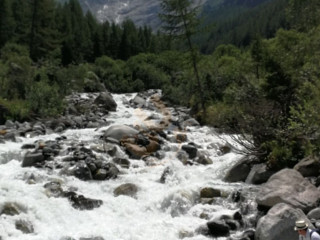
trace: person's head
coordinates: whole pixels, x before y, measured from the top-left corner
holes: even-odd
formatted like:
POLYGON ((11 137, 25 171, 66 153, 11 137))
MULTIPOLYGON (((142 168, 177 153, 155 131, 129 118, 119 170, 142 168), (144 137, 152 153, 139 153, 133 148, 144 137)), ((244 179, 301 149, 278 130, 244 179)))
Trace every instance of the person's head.
POLYGON ((298 232, 300 234, 305 236, 306 234, 307 229, 308 227, 308 223, 304 220, 297 220, 295 223, 295 225, 294 230, 298 232))

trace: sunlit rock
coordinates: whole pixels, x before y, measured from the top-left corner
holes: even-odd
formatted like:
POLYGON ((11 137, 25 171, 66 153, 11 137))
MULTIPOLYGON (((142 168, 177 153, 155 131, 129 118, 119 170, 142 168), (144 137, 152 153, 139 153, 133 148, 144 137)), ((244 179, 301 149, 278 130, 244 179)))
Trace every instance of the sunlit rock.
POLYGON ((130 156, 131 157, 137 159, 139 159, 144 156, 149 155, 148 151, 147 151, 146 147, 140 146, 136 144, 128 143, 124 143, 123 145, 130 156))
POLYGON ((306 217, 300 209, 292 207, 287 204, 283 203, 278 203, 268 211, 267 215, 260 218, 257 224, 255 235, 255 240, 276 240, 280 238, 284 240, 290 240, 298 238, 298 234, 293 228, 297 219, 306 219, 306 217))
POLYGON ((256 199, 257 203, 261 206, 268 207, 270 208, 278 203, 287 203, 293 207, 301 209, 305 212, 307 212, 316 207, 320 199, 320 191, 306 179, 297 171, 292 169, 283 169, 275 174, 261 187, 256 199))
POLYGON ((110 126, 105 132, 103 136, 105 138, 111 138, 115 139, 119 141, 123 138, 125 137, 137 135, 139 132, 135 129, 126 125, 112 125, 114 126, 110 126))

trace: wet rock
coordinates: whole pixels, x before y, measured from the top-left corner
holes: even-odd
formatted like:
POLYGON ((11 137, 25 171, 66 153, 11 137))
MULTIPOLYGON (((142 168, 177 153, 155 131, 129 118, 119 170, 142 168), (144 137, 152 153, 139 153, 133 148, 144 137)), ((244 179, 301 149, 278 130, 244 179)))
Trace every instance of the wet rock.
POLYGON ((203 165, 208 165, 213 164, 213 161, 208 157, 204 155, 200 155, 199 157, 195 159, 195 163, 196 162, 203 165))
POLYGON ((236 230, 240 228, 240 224, 236 221, 234 220, 229 219, 225 220, 225 223, 229 226, 230 230, 236 230))
POLYGON ((176 157, 185 165, 188 164, 188 159, 189 161, 188 154, 184 151, 179 151, 176 153, 176 157))
POLYGON ((81 161, 76 164, 76 165, 73 172, 74 176, 80 179, 85 181, 87 180, 91 180, 93 179, 92 174, 89 167, 87 165, 84 161, 81 161))
POLYGON ((187 135, 185 134, 179 133, 174 137, 176 137, 176 141, 179 143, 186 142, 187 140, 187 135))
POLYGON ((227 145, 220 146, 219 149, 220 155, 224 155, 231 152, 232 148, 229 144, 225 144, 227 145))
POLYGON ((0 215, 8 215, 12 216, 17 215, 21 213, 21 207, 19 206, 15 203, 8 202, 6 203, 5 203, 1 212, 0 215))
POLYGON ((34 228, 31 222, 24 220, 20 220, 22 219, 15 221, 15 225, 16 229, 20 230, 21 231, 26 234, 32 233, 34 232, 34 228))
POLYGON ((87 238, 81 237, 80 236, 79 240, 104 240, 104 238, 102 237, 87 237, 89 238, 85 237, 87 238))
POLYGON ((4 134, 4 138, 7 142, 8 141, 16 142, 16 133, 13 131, 9 132, 7 132, 4 134))
POLYGON ((270 177, 275 173, 275 171, 269 170, 266 164, 257 164, 252 167, 245 181, 246 183, 253 184, 261 184, 267 182, 270 177))
POLYGON ((25 155, 23 160, 22 163, 22 167, 29 167, 34 166, 38 163, 42 162, 45 159, 42 153, 43 152, 30 152, 28 151, 25 155))
POLYGON ((230 228, 226 223, 222 221, 214 220, 215 221, 211 221, 207 222, 207 224, 209 231, 210 235, 212 235, 214 237, 219 237, 228 236, 230 233, 230 228))
POLYGON ((130 166, 130 161, 128 159, 122 158, 114 158, 113 161, 115 164, 119 165, 123 168, 127 168, 127 170, 130 166))
POLYGON ((182 146, 182 150, 183 150, 188 153, 189 158, 192 159, 196 157, 197 155, 197 151, 198 151, 196 147, 190 144, 186 144, 188 145, 184 145, 182 146))
POLYGON ((255 238, 255 229, 250 229, 246 230, 241 234, 240 239, 241 240, 254 240, 255 238))
POLYGON ((173 171, 169 166, 165 168, 162 174, 160 179, 160 183, 165 183, 168 176, 172 176, 173 175, 173 171))
POLYGON ((200 198, 208 198, 221 197, 221 192, 220 190, 208 187, 204 188, 202 188, 200 192, 200 198))
POLYGON ((309 156, 309 157, 303 159, 298 163, 294 166, 294 169, 301 173, 303 177, 310 177, 315 176, 315 177, 319 176, 320 170, 320 159, 317 157, 313 156, 309 156))
POLYGON ((105 165, 104 168, 105 170, 106 168, 107 173, 106 177, 107 181, 109 179, 113 179, 117 178, 118 175, 120 171, 119 170, 116 166, 116 165, 112 163, 109 163, 105 165))
POLYGON ((130 183, 126 183, 126 184, 121 185, 114 190, 114 196, 124 195, 134 197, 136 197, 136 195, 138 191, 138 187, 134 184, 130 183))
POLYGON ((158 159, 160 160, 165 158, 166 154, 164 151, 160 150, 159 150, 152 154, 154 156, 158 159))
POLYGON ((104 144, 105 153, 106 151, 110 156, 114 157, 116 155, 117 151, 117 147, 114 145, 106 143, 107 144, 104 144))
POLYGON ((44 185, 44 187, 46 190, 46 195, 49 197, 59 197, 63 195, 63 188, 62 190, 60 182, 54 181, 47 183, 44 185))
POLYGON ((94 174, 93 178, 96 180, 105 180, 107 176, 107 170, 103 169, 100 169, 94 174))
POLYGON ((36 145, 34 144, 23 144, 21 147, 21 149, 32 149, 36 148, 36 145))
POLYGON ((200 123, 196 120, 194 118, 190 118, 186 120, 181 123, 182 130, 183 129, 187 128, 185 127, 194 126, 200 126, 200 123))
POLYGON ((82 195, 78 195, 77 193, 71 191, 69 192, 65 192, 63 193, 63 197, 66 197, 70 201, 72 206, 76 209, 83 210, 92 210, 92 209, 100 207, 103 203, 102 200, 99 200, 87 198, 82 195))

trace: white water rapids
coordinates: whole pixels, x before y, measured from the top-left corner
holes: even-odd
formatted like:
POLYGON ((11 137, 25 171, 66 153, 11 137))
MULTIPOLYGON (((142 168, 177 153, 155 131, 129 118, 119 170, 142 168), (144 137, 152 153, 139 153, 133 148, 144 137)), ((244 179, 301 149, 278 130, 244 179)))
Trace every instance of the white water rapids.
MULTIPOLYGON (((144 161, 130 159, 131 165, 129 169, 119 168, 121 172, 116 179, 101 181, 83 181, 73 176, 67 176, 59 174, 59 170, 48 170, 31 167, 21 168, 21 160, 26 150, 21 149, 22 144, 33 143, 38 140, 53 140, 60 136, 56 133, 32 138, 20 137, 18 142, 6 142, 0 145, 0 212, 6 202, 15 203, 22 207, 23 211, 19 214, 14 216, 0 215, 0 235, 3 240, 59 240, 66 236, 76 239, 100 236, 106 240, 177 240, 182 233, 190 233, 186 239, 195 240, 207 240, 211 237, 195 233, 196 229, 206 224, 208 220, 199 217, 204 211, 212 219, 223 214, 229 214, 238 210, 236 204, 223 199, 214 204, 202 204, 197 200, 201 188, 210 187, 221 189, 227 193, 244 188, 250 188, 250 186, 243 183, 227 183, 222 180, 229 168, 243 156, 233 152, 221 156, 218 146, 224 144, 223 140, 216 135, 213 130, 208 127, 190 127, 183 133, 187 134, 188 142, 193 142, 204 150, 208 152, 213 164, 207 165, 184 165, 176 157, 176 149, 180 148, 181 144, 171 142, 172 150, 166 152, 166 157, 150 167, 144 161), (77 189, 77 193, 82 194, 86 197, 103 200, 103 204, 99 207, 92 210, 79 210, 72 207, 69 201, 65 198, 48 197, 45 192, 44 184, 55 179, 61 182, 64 189, 77 189), (133 183, 137 185, 139 190, 136 197, 122 196, 115 197, 113 193, 114 189, 123 183, 133 183), (193 205, 186 207, 187 211, 182 214, 173 214, 181 201, 181 192, 189 194, 195 200, 193 205), (31 222, 34 228, 34 233, 26 234, 15 228, 15 222, 20 219, 31 222), (165 184, 160 183, 159 180, 164 170, 169 165, 173 170, 174 174, 167 179, 165 184), (35 183, 31 184, 26 180, 33 174, 35 178, 35 183)), ((124 99, 128 100, 133 98, 135 94, 112 94, 118 105, 116 112, 111 112, 107 120, 115 124, 146 125, 143 119, 155 113, 149 110, 135 109, 123 104, 124 99)), ((66 136, 68 140, 81 141, 87 148, 103 140, 99 138, 108 127, 97 129, 88 129, 68 130, 60 135, 66 136)))

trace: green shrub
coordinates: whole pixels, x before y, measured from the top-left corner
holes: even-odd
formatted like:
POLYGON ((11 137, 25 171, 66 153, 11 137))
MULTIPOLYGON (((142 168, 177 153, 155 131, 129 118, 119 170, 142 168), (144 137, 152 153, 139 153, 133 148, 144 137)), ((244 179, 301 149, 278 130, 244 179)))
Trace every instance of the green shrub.
POLYGON ((9 110, 8 115, 4 116, 8 119, 13 120, 22 121, 26 120, 30 118, 30 107, 27 101, 19 99, 7 100, 0 98, 0 105, 2 105, 9 110))
POLYGON ((62 112, 64 107, 63 98, 59 93, 59 89, 57 85, 50 86, 47 82, 46 80, 41 80, 41 81, 33 83, 27 95, 27 100, 29 101, 30 107, 33 112, 41 117, 46 117, 55 116, 62 112))

